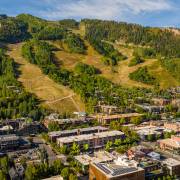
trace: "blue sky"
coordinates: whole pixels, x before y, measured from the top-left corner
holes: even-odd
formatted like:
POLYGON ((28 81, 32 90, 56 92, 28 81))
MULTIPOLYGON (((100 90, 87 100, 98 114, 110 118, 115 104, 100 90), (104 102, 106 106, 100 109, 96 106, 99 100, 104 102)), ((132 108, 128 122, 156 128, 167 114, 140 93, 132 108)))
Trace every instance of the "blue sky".
POLYGON ((171 26, 180 27, 180 0, 0 0, 0 14, 6 14, 11 16, 15 16, 21 13, 27 13, 41 17, 47 19, 53 20, 57 20, 67 18, 73 18, 79 20, 83 18, 94 18, 112 20, 123 21, 141 24, 147 26, 171 26))

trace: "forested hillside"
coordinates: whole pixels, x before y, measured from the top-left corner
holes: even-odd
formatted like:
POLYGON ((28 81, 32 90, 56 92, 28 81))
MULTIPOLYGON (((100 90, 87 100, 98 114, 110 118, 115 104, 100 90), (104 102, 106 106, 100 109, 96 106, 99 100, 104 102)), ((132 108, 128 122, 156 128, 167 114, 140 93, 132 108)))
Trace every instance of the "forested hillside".
POLYGON ((162 65, 179 81, 180 75, 178 72, 180 72, 179 64, 179 60, 174 58, 180 58, 180 36, 172 31, 165 29, 145 27, 135 24, 120 23, 112 21, 90 20, 86 19, 81 21, 85 28, 85 38, 90 42, 92 46, 96 49, 97 44, 105 40, 108 41, 126 45, 133 44, 135 48, 135 53, 139 52, 138 56, 139 55, 146 58, 150 58, 154 57, 161 58, 162 65), (176 68, 174 72, 171 71, 176 64, 176 68), (138 52, 136 46, 140 46, 141 52, 139 49, 138 52), (167 60, 167 56, 170 60, 167 60), (171 61, 171 63, 167 62, 171 61))
MULTIPOLYGON (((95 106, 100 102, 107 104, 114 105, 124 108, 129 103, 129 99, 134 99, 140 96, 146 96, 147 92, 169 96, 169 94, 163 90, 180 84, 180 68, 179 64, 180 52, 180 36, 168 30, 157 28, 144 27, 134 24, 120 23, 112 21, 91 20, 85 19, 80 22, 71 19, 56 21, 48 21, 26 14, 22 14, 14 18, 6 17, 0 19, 0 39, 1 43, 11 43, 22 42, 22 56, 29 62, 39 67, 44 75, 46 75, 55 82, 64 86, 64 88, 72 89, 76 94, 80 96, 85 105, 88 112, 93 112, 95 106), (162 72, 165 78, 161 77, 162 72)), ((35 119, 40 119, 42 112, 41 108, 38 108, 38 100, 32 95, 25 92, 20 84, 18 85, 16 78, 17 73, 14 68, 14 60, 7 60, 12 63, 14 79, 8 82, 14 82, 8 86, 16 86, 20 87, 21 91, 27 95, 26 101, 29 105, 23 105, 24 110, 19 110, 22 105, 15 111, 9 112, 8 117, 23 115, 32 117, 31 113, 35 119)), ((8 109, 14 106, 14 101, 4 106, 8 109)), ((7 57, 2 52, 2 59, 7 57)), ((15 96, 18 99, 21 93, 15 96)), ((6 77, 13 79, 8 74, 6 77)), ((4 71, 4 63, 2 63, 4 71)), ((4 82, 1 86, 4 87, 4 82)))
POLYGON ((3 50, 1 48, 0 50, 0 117, 5 119, 6 118, 10 118, 27 117, 31 118, 35 120, 40 120, 43 115, 44 112, 42 108, 38 106, 39 102, 34 95, 31 94, 24 91, 19 82, 16 80, 18 73, 16 70, 17 64, 14 63, 13 59, 12 59, 5 55, 3 50))
POLYGON ((5 19, 0 19, 0 41, 9 42, 16 42, 24 40, 28 37, 27 28, 28 28, 27 24, 22 21, 15 18, 3 18, 5 19))
POLYGON ((162 56, 175 57, 180 57, 180 51, 179 53, 180 45, 180 37, 175 35, 173 32, 166 30, 158 28, 143 27, 139 25, 134 24, 120 23, 112 21, 90 20, 86 19, 81 21, 85 24, 85 28, 86 38, 91 42, 95 40, 97 41, 106 40, 114 42, 115 41, 122 41, 126 43, 132 43, 136 45, 148 46, 152 47, 157 54, 161 54, 162 56))

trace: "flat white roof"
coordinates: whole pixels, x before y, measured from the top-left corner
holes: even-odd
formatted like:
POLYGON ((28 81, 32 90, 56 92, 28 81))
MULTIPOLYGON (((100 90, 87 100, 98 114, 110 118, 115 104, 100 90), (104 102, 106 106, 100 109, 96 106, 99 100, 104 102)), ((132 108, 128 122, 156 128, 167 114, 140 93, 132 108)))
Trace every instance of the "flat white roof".
POLYGON ((124 133, 120 131, 104 131, 106 132, 95 133, 93 134, 81 135, 66 137, 57 138, 57 141, 60 142, 65 143, 65 142, 67 143, 76 142, 80 141, 93 139, 96 138, 100 138, 114 136, 124 135, 124 133))
POLYGON ((50 136, 58 136, 62 134, 75 133, 78 131, 83 132, 94 130, 108 130, 108 128, 100 126, 94 126, 96 127, 92 127, 77 129, 68 130, 60 131, 54 131, 47 134, 50 136))
POLYGON ((180 165, 180 161, 177 160, 172 158, 167 158, 169 159, 164 159, 166 160, 162 161, 164 165, 165 164, 169 166, 175 166, 180 165))
POLYGON ((111 154, 105 151, 98 151, 100 152, 95 152, 94 155, 91 156, 86 154, 77 156, 75 156, 75 159, 85 166, 90 164, 91 163, 96 163, 105 162, 112 161, 114 158, 115 157, 111 154))

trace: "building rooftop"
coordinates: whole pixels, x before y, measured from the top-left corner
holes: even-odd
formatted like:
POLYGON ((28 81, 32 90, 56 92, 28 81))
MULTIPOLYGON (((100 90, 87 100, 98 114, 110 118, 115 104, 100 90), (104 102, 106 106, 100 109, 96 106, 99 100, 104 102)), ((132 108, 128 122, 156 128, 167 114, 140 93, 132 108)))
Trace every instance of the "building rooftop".
POLYGON ((169 159, 164 159, 166 160, 162 161, 162 163, 167 165, 168 166, 175 166, 180 165, 180 161, 177 160, 172 158, 167 158, 169 159))
POLYGON ((12 140, 16 141, 14 140, 19 140, 19 136, 18 136, 14 134, 10 135, 1 135, 0 138, 0 142, 9 141, 14 141, 12 140))
POLYGON ((108 129, 108 128, 100 126, 94 126, 96 127, 91 127, 79 129, 66 130, 62 131, 54 131, 49 133, 49 136, 57 136, 70 133, 74 133, 79 132, 77 131, 84 132, 94 130, 98 130, 107 131, 108 129))
POLYGON ((180 143, 179 142, 169 138, 167 139, 160 140, 157 142, 162 143, 163 143, 169 146, 177 148, 180 148, 180 143))
POLYGON ((128 160, 127 157, 123 156, 119 157, 117 157, 119 158, 112 163, 94 163, 94 164, 99 170, 105 174, 107 175, 105 176, 114 177, 119 176, 127 174, 129 174, 140 171, 145 171, 142 168, 137 166, 137 162, 136 161, 128 160))
POLYGON ((144 168, 153 166, 158 164, 158 161, 150 159, 145 159, 143 160, 139 163, 140 167, 144 168))
POLYGON ((94 163, 109 162, 114 160, 112 159, 116 158, 111 154, 105 151, 97 151, 99 152, 95 152, 94 155, 91 156, 86 154, 77 156, 75 156, 75 159, 85 166, 89 165, 90 163, 94 163))
POLYGON ((160 155, 160 154, 153 151, 147 154, 147 155, 153 159, 155 159, 159 160, 161 156, 160 155))
POLYGON ((6 131, 13 130, 13 127, 9 125, 5 126, 4 126, 0 128, 0 131, 6 131))
POLYGON ((139 135, 144 135, 157 134, 161 134, 163 132, 172 132, 172 130, 162 127, 152 126, 143 126, 139 127, 136 127, 135 129, 139 135))
POLYGON ((124 133, 120 131, 107 131, 98 133, 91 134, 81 135, 66 137, 57 138, 58 143, 59 142, 68 143, 81 141, 86 140, 97 138, 101 138, 106 137, 120 135, 124 135, 124 133))
POLYGON ((138 116, 142 116, 142 114, 136 113, 129 113, 125 114, 121 114, 109 115, 98 114, 97 117, 99 118, 106 119, 104 120, 109 119, 113 119, 120 118, 118 119, 123 118, 134 117, 138 116))

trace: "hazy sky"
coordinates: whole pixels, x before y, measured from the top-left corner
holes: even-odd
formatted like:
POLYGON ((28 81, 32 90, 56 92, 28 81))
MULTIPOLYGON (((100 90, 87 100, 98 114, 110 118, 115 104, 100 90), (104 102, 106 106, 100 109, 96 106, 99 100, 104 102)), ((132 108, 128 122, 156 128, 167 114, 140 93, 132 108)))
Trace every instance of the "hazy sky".
POLYGON ((15 16, 21 13, 27 13, 51 20, 55 20, 67 18, 81 19, 84 18, 94 18, 112 20, 125 21, 129 22, 142 24, 148 26, 173 26, 180 27, 180 0, 0 0, 0 14, 6 14, 11 16, 15 16))

